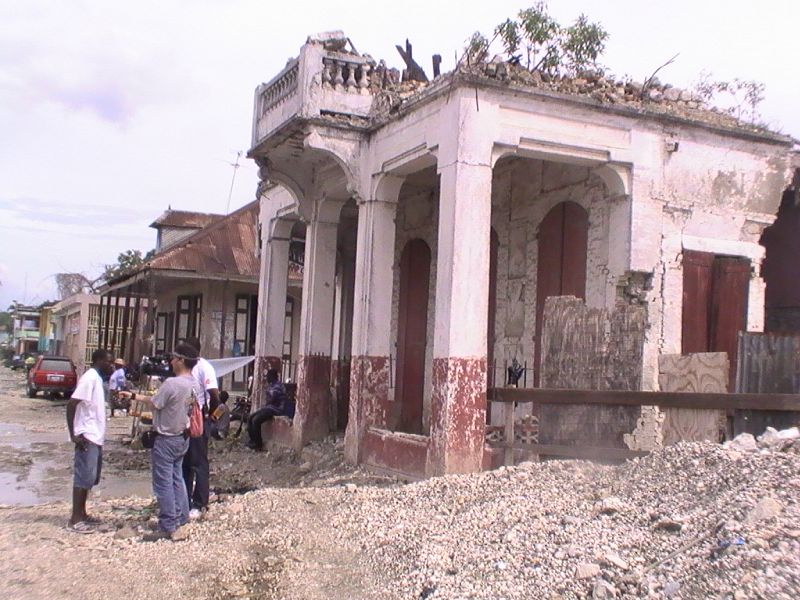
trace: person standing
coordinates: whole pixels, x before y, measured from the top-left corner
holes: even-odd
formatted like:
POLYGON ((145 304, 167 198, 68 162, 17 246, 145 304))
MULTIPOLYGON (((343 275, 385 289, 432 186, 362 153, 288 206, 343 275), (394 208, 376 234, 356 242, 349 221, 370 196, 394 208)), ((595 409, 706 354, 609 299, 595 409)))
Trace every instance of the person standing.
POLYGON ((105 349, 97 349, 92 354, 92 366, 81 376, 67 405, 66 417, 70 438, 74 446, 74 468, 73 479, 72 512, 69 522, 69 529, 79 533, 92 533, 98 520, 87 515, 86 506, 89 490, 99 483, 102 466, 102 451, 106 428, 105 395, 103 387, 103 376, 111 372, 112 355, 105 349))
POLYGON ((113 364, 115 369, 109 379, 109 404, 111 417, 114 416, 115 409, 120 408, 125 408, 126 402, 120 392, 129 391, 129 383, 127 379, 125 370, 126 362, 121 358, 116 358, 113 364))
POLYGON ((177 529, 189 521, 189 500, 183 474, 183 462, 190 445, 188 432, 190 411, 200 391, 191 369, 196 366, 198 354, 194 348, 184 343, 177 346, 170 359, 170 364, 176 376, 166 379, 149 402, 153 408, 153 428, 156 437, 151 452, 152 486, 159 505, 158 530, 143 537, 144 541, 172 540, 177 529))
POLYGON ((201 392, 197 399, 203 412, 204 420, 203 435, 199 437, 190 439, 189 449, 184 458, 183 465, 183 474, 190 505, 190 519, 200 518, 208 506, 210 491, 210 472, 208 456, 208 444, 211 431, 211 423, 209 416, 217 407, 220 401, 216 373, 213 367, 201 356, 201 346, 198 337, 186 338, 185 343, 194 348, 199 356, 197 363, 192 369, 192 374, 197 382, 201 392))

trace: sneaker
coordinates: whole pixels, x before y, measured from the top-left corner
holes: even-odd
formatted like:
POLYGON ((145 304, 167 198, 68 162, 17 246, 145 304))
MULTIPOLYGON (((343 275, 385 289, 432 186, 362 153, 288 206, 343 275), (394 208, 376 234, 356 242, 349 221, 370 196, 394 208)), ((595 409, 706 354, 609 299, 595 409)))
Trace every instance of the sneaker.
POLYGON ((184 526, 180 526, 171 536, 172 541, 183 541, 189 539, 190 536, 189 527, 184 526))
POLYGON ((199 520, 203 515, 202 511, 200 509, 196 508, 192 508, 189 512, 189 517, 190 521, 192 521, 199 520))
POLYGON ((154 542, 162 540, 172 540, 172 533, 163 530, 160 530, 144 534, 141 541, 148 542, 154 542))

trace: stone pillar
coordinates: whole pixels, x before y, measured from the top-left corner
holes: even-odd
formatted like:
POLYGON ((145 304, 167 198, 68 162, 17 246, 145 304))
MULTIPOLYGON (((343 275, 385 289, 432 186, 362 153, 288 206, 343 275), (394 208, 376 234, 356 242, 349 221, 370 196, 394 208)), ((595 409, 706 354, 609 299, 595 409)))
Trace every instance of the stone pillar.
POLYGON ((439 217, 432 385, 431 432, 426 471, 428 475, 479 471, 482 467, 485 433, 487 320, 490 250, 492 165, 457 160, 440 168, 440 210, 439 217))
POLYGON ((345 437, 345 459, 353 465, 362 460, 362 442, 367 427, 371 425, 385 427, 390 381, 391 327, 396 204, 403 178, 387 176, 382 181, 375 198, 359 205, 353 318, 349 416, 345 437))
POLYGON ((330 377, 335 284, 335 272, 337 241, 337 223, 326 221, 316 216, 307 224, 306 238, 303 289, 297 376, 297 396, 294 422, 293 445, 299 450, 306 442, 324 437, 329 433, 331 420, 330 377))
POLYGON ((264 402, 263 393, 266 373, 270 368, 281 369, 281 365, 283 349, 289 256, 290 233, 293 222, 285 219, 279 219, 266 224, 261 256, 261 269, 258 306, 258 321, 256 339, 256 365, 254 371, 253 402, 253 411, 261 407, 264 402))

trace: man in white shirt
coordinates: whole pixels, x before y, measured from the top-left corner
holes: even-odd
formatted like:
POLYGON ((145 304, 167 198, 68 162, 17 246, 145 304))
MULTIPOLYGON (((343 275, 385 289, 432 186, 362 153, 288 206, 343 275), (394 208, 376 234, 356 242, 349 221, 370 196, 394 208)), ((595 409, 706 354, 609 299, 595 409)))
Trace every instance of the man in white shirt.
MULTIPOLYGON (((190 518, 195 519, 199 518, 208 507, 210 490, 210 471, 208 457, 208 443, 211 430, 211 423, 209 416, 220 404, 218 384, 215 369, 201 356, 192 370, 192 374, 203 391, 202 397, 197 397, 204 414, 204 427, 203 436, 196 438, 190 438, 190 445, 183 462, 183 475, 190 503, 190 518)), ((200 340, 196 337, 190 337, 184 341, 201 353, 200 340)))
POLYGON ((86 513, 86 504, 89 490, 99 483, 102 465, 102 448, 104 441, 106 425, 105 396, 102 377, 112 371, 112 356, 107 350, 99 349, 92 354, 92 366, 81 377, 67 405, 67 424, 71 441, 75 444, 74 459, 74 476, 72 506, 72 512, 69 522, 69 528, 78 533, 90 533, 94 531, 93 526, 97 521, 86 513))

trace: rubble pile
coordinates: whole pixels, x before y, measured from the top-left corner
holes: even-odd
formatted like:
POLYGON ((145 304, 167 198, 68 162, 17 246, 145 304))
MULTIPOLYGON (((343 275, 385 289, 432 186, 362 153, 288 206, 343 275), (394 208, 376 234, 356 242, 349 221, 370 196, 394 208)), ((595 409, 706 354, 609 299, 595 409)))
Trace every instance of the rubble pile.
POLYGON ((633 598, 795 599, 800 595, 800 433, 796 428, 781 432, 769 430, 757 439, 743 435, 725 447, 710 443, 681 443, 616 467, 580 461, 532 462, 479 474, 442 477, 400 486, 395 480, 340 467, 340 447, 320 445, 288 462, 300 461, 307 487, 269 487, 240 494, 222 493, 204 518, 181 529, 180 542, 143 543, 141 534, 155 525, 156 504, 147 499, 90 500, 90 510, 103 521, 98 533, 84 537, 64 529, 69 506, 64 502, 37 507, 0 509, 0 575, 7 584, 9 597, 45 598, 66 596, 75 588, 78 573, 83 598, 148 598, 167 595, 173 598, 394 599, 518 598, 547 600, 633 598))
MULTIPOLYGON (((763 127, 740 120, 708 102, 695 91, 678 88, 655 77, 643 83, 634 80, 618 78, 599 69, 586 70, 576 76, 552 76, 546 73, 529 70, 519 65, 503 61, 497 57, 491 61, 472 65, 461 65, 453 72, 443 75, 443 79, 464 76, 496 82, 512 87, 540 89, 561 94, 583 97, 607 105, 625 106, 654 115, 669 115, 726 128, 759 132, 765 131, 763 127)), ((435 82, 400 81, 396 69, 382 71, 379 64, 369 92, 375 96, 372 109, 373 120, 379 120, 396 111, 406 102, 431 86, 435 82)))
POLYGON ((777 446, 768 441, 748 451, 709 443, 683 443, 615 468, 576 461, 529 463, 472 476, 449 476, 410 485, 400 490, 359 489, 337 515, 333 526, 352 543, 358 543, 374 572, 383 574, 395 598, 750 598, 800 598, 800 459, 796 437, 777 446))

